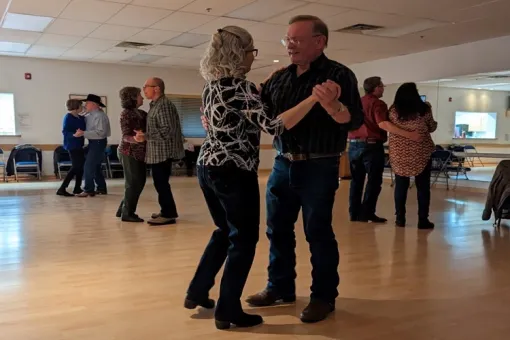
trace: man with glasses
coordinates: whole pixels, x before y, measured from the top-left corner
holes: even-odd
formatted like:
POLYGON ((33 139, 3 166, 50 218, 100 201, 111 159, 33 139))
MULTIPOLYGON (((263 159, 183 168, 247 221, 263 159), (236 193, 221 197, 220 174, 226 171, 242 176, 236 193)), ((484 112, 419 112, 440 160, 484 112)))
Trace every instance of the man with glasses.
POLYGON ((152 225, 162 225, 175 224, 178 216, 176 206, 169 182, 172 166, 172 161, 184 158, 184 139, 182 135, 180 120, 176 107, 165 95, 165 83, 159 78, 151 78, 146 81, 143 90, 146 98, 151 100, 150 107, 147 118, 147 124, 146 131, 137 131, 136 138, 139 141, 147 140, 146 163, 151 165, 152 169, 152 175, 155 188, 158 193, 158 199, 161 209, 160 213, 156 213, 152 215, 152 219, 147 222, 152 225))
POLYGON ((295 284, 296 272, 295 237, 294 226, 301 208, 305 233, 311 253, 312 273, 311 300, 301 315, 302 322, 317 322, 326 318, 335 308, 339 278, 338 272, 339 252, 332 225, 332 212, 338 183, 340 154, 345 150, 348 131, 359 128, 363 122, 363 112, 355 75, 349 68, 326 57, 323 53, 328 41, 328 28, 322 20, 313 16, 303 15, 292 18, 289 23, 288 35, 281 41, 286 47, 292 63, 289 67, 274 73, 261 87, 261 97, 271 114, 275 116, 296 105, 312 93, 316 94, 320 101, 301 122, 274 139, 274 145, 278 153, 267 186, 266 198, 267 208, 267 234, 270 244, 269 280, 265 290, 248 298, 247 303, 256 306, 269 306, 279 301, 294 302, 296 298, 295 284))

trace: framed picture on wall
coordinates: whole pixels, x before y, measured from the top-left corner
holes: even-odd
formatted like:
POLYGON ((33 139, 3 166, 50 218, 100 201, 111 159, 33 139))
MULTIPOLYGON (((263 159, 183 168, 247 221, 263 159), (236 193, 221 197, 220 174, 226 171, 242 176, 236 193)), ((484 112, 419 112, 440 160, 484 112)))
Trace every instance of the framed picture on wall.
MULTIPOLYGON (((69 99, 73 99, 84 100, 87 98, 87 95, 79 94, 70 94, 69 97, 69 99)), ((105 106, 103 109, 103 110, 107 115, 107 97, 105 96, 100 96, 102 102, 105 106)))

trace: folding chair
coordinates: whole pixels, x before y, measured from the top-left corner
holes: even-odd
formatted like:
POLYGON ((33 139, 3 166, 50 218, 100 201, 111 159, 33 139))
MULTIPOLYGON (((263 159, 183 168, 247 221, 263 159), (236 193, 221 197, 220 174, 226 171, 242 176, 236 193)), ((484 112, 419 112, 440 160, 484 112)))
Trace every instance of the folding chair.
POLYGON ((72 163, 69 152, 62 147, 64 146, 60 146, 55 149, 54 153, 54 157, 56 162, 57 170, 57 174, 59 179, 62 179, 62 174, 68 173, 72 166, 72 163))
POLYGON ((474 159, 477 157, 483 168, 484 166, 484 165, 480 157, 475 155, 478 153, 475 147, 471 145, 465 145, 464 148, 464 152, 466 153, 473 154, 473 156, 471 157, 467 157, 466 160, 470 163, 473 168, 474 166, 474 159))
POLYGON ((122 165, 118 157, 117 153, 118 145, 112 145, 107 147, 105 151, 106 155, 107 166, 110 177, 110 178, 114 178, 113 173, 116 172, 124 172, 122 165))
POLYGON ((12 161, 14 164, 13 169, 14 167, 15 180, 18 181, 18 170, 21 170, 21 173, 27 174, 31 174, 36 175, 38 180, 42 180, 42 177, 40 165, 40 161, 38 153, 40 150, 35 148, 28 148, 18 151, 18 152, 12 161), (21 161, 18 160, 18 155, 19 157, 21 151, 26 155, 27 155, 30 160, 26 160, 27 156, 25 156, 25 160, 21 161))
POLYGON ((431 158, 432 163, 431 168, 431 173, 436 173, 433 182, 431 183, 431 187, 437 182, 440 175, 444 175, 446 180, 447 190, 449 190, 449 172, 451 169, 452 152, 448 150, 437 150, 432 153, 431 158))

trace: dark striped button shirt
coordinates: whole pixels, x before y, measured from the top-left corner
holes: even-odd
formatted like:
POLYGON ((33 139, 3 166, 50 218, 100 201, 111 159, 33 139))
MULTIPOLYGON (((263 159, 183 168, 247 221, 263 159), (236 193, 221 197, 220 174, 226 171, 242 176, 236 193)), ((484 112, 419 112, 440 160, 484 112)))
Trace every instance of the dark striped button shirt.
POLYGON ((358 129, 363 123, 363 111, 356 78, 353 72, 347 67, 335 61, 329 59, 323 54, 312 63, 309 70, 298 77, 296 65, 291 65, 287 68, 278 72, 263 86, 261 95, 263 102, 269 107, 268 114, 276 116, 295 106, 312 94, 313 87, 324 82, 329 79, 335 82, 341 86, 341 95, 339 99, 349 110, 351 114, 351 122, 344 124, 336 123, 318 102, 300 123, 291 129, 286 131, 281 135, 275 137, 273 145, 279 152, 301 154, 340 154, 345 150, 348 131, 358 129))
POLYGON ((175 106, 166 96, 162 96, 156 100, 151 102, 147 118, 147 126, 145 136, 147 143, 146 155, 145 160, 147 164, 154 164, 161 163, 169 159, 178 160, 184 158, 184 146, 183 148, 184 139, 182 133, 179 115, 175 106))

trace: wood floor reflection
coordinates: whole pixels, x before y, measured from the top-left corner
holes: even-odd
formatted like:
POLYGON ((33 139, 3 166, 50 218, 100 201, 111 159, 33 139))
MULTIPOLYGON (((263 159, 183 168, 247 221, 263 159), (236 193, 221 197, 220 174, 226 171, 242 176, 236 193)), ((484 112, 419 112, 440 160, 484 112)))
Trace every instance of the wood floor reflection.
MULTIPOLYGON (((408 229, 396 229, 392 223, 377 225, 348 222, 348 181, 342 181, 337 197, 334 224, 341 251, 341 282, 337 310, 329 320, 315 325, 302 325, 297 317, 308 300, 310 281, 309 253, 300 223, 297 227, 298 243, 298 300, 297 305, 255 309, 265 317, 265 325, 250 330, 221 332, 214 328, 211 312, 183 310, 182 301, 189 281, 212 230, 212 224, 195 178, 175 178, 172 182, 181 218, 177 226, 161 228, 121 223, 114 216, 122 191, 122 182, 111 182, 109 196, 83 199, 58 197, 53 194, 58 183, 38 184, 33 190, 28 183, 11 186, 0 185, 0 338, 12 340, 94 339, 206 339, 339 339, 354 340, 507 339, 510 332, 508 320, 510 301, 510 235, 507 228, 495 231, 491 222, 482 222, 481 217, 485 194, 434 189, 431 218, 437 226, 433 232, 418 231, 413 225, 416 221, 415 188, 409 194, 408 229)), ((256 292, 265 286, 268 244, 261 227, 261 238, 245 294, 256 292)), ((145 218, 158 209, 153 186, 147 186, 138 211, 145 218)), ((380 198, 378 212, 393 221, 392 189, 386 183, 380 198)), ((261 180, 262 193, 266 185, 264 176, 261 180)), ((217 298, 217 286, 211 295, 217 298)))

